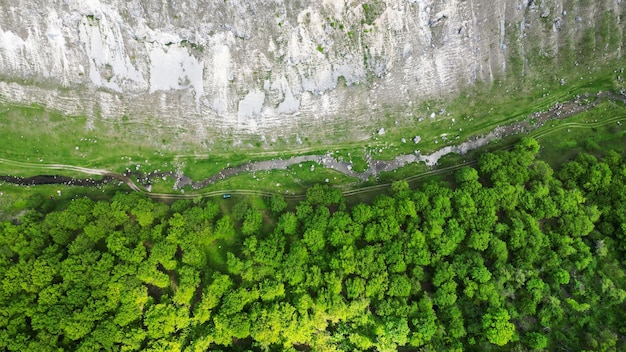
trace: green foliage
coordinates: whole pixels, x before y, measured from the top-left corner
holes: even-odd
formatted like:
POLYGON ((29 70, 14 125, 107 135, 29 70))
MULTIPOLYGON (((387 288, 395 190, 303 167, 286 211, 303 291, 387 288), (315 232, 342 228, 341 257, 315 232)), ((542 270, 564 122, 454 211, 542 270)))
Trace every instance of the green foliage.
POLYGON ((504 309, 498 309, 483 316, 482 321, 486 336, 489 342, 499 346, 504 346, 511 340, 515 332, 515 326, 509 321, 510 317, 508 311, 504 309))
POLYGON ((362 8, 364 13, 364 18, 363 22, 369 25, 373 25, 375 20, 381 15, 384 10, 384 4, 378 0, 371 0, 370 2, 362 4, 362 8))
POLYGON ((176 202, 170 206, 132 194, 118 194, 109 202, 77 198, 64 209, 41 214, 31 210, 16 222, 0 222, 0 349, 9 351, 96 350, 292 350, 304 347, 314 350, 554 350, 624 350, 623 330, 626 276, 623 260, 626 236, 626 176, 622 155, 610 152, 604 159, 582 153, 556 173, 536 156, 540 146, 533 140, 523 139, 512 151, 482 155, 477 169, 466 167, 454 174, 454 189, 443 183, 428 183, 414 191, 405 181, 392 184, 392 196, 379 195, 369 204, 358 204, 347 210, 340 191, 324 186, 313 186, 293 212, 286 211, 283 197, 270 198, 268 210, 262 205, 240 201, 227 216, 215 202, 176 202))
POLYGON ((307 190, 306 194, 307 200, 310 204, 315 205, 328 206, 333 205, 337 205, 343 202, 343 197, 340 190, 332 188, 327 185, 317 184, 307 190))
POLYGON ((525 339, 528 346, 534 349, 536 349, 540 350, 545 349, 548 345, 548 341, 547 337, 542 334, 535 332, 531 332, 527 334, 526 333, 525 339))
POLYGON ((253 209, 249 209, 246 213, 241 229, 242 234, 247 235, 252 235, 257 233, 260 231, 263 224, 263 216, 261 212, 253 209))
POLYGON ((269 208, 273 214, 280 214, 287 206, 287 204, 283 196, 278 195, 274 195, 270 197, 269 202, 269 208))

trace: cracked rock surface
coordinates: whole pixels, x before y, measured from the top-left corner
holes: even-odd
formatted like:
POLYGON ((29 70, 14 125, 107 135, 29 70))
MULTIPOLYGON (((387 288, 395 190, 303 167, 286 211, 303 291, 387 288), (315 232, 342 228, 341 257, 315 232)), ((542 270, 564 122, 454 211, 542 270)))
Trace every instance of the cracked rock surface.
POLYGON ((233 134, 275 136, 291 132, 304 136, 315 127, 345 124, 355 135, 374 125, 374 121, 388 105, 406 110, 419 101, 454 93, 477 81, 490 81, 505 74, 512 50, 525 56, 525 47, 536 45, 552 53, 582 37, 586 29, 596 26, 603 13, 611 9, 611 16, 623 16, 624 4, 619 1, 594 1, 583 4, 573 0, 530 1, 526 0, 377 0, 366 1, 334 0, 304 1, 283 0, 175 1, 137 0, 40 0, 24 1, 0 0, 0 98, 8 102, 28 104, 35 103, 72 115, 97 116, 110 119, 154 117, 164 126, 189 128, 188 141, 201 140, 214 131, 229 131, 233 134))

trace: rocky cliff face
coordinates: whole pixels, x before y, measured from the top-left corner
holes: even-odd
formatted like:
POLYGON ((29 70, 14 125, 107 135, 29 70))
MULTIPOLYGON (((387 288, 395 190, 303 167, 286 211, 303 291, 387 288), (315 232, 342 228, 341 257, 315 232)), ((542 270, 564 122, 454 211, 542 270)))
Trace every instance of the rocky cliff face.
MULTIPOLYGON (((24 1, 0 0, 0 95, 8 102, 37 103, 70 114, 83 114, 113 119, 154 117, 165 126, 183 126, 193 130, 192 136, 202 139, 216 130, 245 134, 279 134, 298 129, 300 135, 307 135, 305 127, 326 124, 363 126, 390 107, 400 111, 409 111, 411 106, 422 100, 456 92, 466 85, 529 72, 526 56, 539 54, 554 57, 563 49, 575 50, 590 28, 600 27, 607 16, 619 25, 626 5, 620 0, 374 0, 363 1, 341 0, 211 0, 40 0, 24 1), (506 65, 518 62, 516 72, 506 65)), ((613 54, 621 55, 621 39, 613 54)), ((623 39, 624 32, 612 33, 623 39)))

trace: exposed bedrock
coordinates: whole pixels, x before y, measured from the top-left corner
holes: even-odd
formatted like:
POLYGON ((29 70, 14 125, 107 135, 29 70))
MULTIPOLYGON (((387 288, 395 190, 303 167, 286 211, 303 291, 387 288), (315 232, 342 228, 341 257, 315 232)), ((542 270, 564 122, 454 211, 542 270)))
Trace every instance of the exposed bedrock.
MULTIPOLYGON (((626 4, 620 0, 585 1, 581 0, 372 0, 368 1, 330 0, 308 1, 286 0, 173 1, 139 0, 38 0, 26 1, 0 0, 0 97, 7 102, 39 104, 66 113, 111 119, 152 117, 164 126, 187 128, 187 140, 201 141, 222 130, 237 135, 305 135, 319 131, 315 127, 332 125, 349 129, 353 139, 363 137, 376 119, 391 105, 396 112, 408 111, 420 101, 453 94, 477 81, 509 79, 512 54, 528 75, 534 68, 525 66, 526 56, 540 54, 555 56, 561 50, 575 48, 590 28, 600 28, 607 15, 620 25, 626 4)), ((621 42, 613 54, 621 55, 621 42)), ((620 29, 615 38, 625 38, 620 29)))

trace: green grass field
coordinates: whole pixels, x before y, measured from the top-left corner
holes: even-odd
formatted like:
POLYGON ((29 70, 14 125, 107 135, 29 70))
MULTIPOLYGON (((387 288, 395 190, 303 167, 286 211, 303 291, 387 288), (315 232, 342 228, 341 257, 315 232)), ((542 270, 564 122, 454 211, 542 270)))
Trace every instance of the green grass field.
POLYGON ((333 170, 321 167, 317 163, 309 162, 294 165, 285 170, 262 171, 253 173, 245 173, 221 180, 212 185, 208 186, 197 191, 187 189, 184 191, 197 192, 204 192, 220 190, 237 190, 241 189, 265 191, 286 195, 297 194, 303 194, 306 189, 315 184, 320 183, 326 183, 333 186, 340 187, 349 187, 356 184, 358 180, 333 170), (311 172, 311 166, 315 169, 311 172))
MULTIPOLYGON (((594 108, 564 120, 552 120, 530 134, 539 138, 542 147, 542 155, 554 166, 582 150, 597 152, 611 148, 620 148, 624 141, 624 132, 619 124, 626 115, 626 109, 623 103, 604 101, 594 108)), ((287 195, 304 193, 307 188, 316 183, 325 183, 345 189, 361 188, 413 177, 427 172, 432 169, 422 164, 411 164, 391 172, 380 174, 377 179, 372 179, 362 184, 356 179, 315 164, 314 172, 310 170, 312 162, 292 166, 286 170, 263 171, 254 173, 244 173, 215 183, 200 190, 183 189, 188 194, 225 190, 257 190, 287 195)), ((446 156, 441 160, 439 168, 443 168, 475 159, 479 153, 504 148, 514 143, 522 136, 514 135, 491 143, 486 147, 463 156, 455 155, 446 156)), ((99 176, 90 176, 77 171, 49 170, 42 171, 36 167, 17 166, 9 163, 0 163, 2 173, 11 175, 32 176, 40 174, 61 174, 73 177, 92 177, 98 180, 99 176)), ((216 172, 230 164, 224 159, 211 163, 201 159, 191 161, 187 160, 189 164, 185 165, 184 172, 196 180, 216 172)), ((154 179, 152 189, 152 193, 173 193, 174 180, 170 176, 164 180, 154 179)), ((43 194, 56 192, 50 190, 51 186, 37 186, 23 192, 29 194, 36 193, 39 188, 43 194)), ((347 160, 355 153, 354 148, 349 152, 340 150, 334 154, 338 159, 347 160)), ((26 187, 3 185, 0 189, 7 187, 6 194, 24 195, 16 190, 26 187)), ((247 158, 246 162, 257 158, 247 158)), ((37 165, 35 160, 30 163, 37 165)), ((70 158, 70 161, 78 161, 70 158)), ((164 167, 160 170, 168 170, 164 167)))

